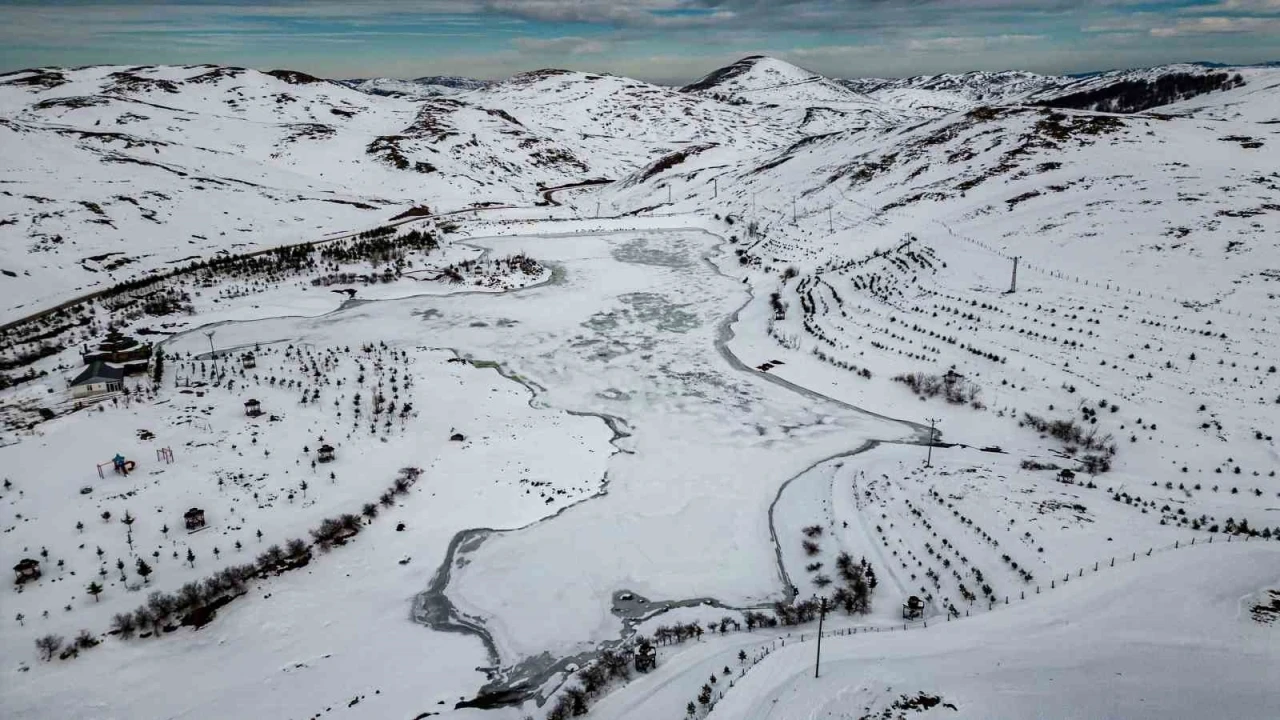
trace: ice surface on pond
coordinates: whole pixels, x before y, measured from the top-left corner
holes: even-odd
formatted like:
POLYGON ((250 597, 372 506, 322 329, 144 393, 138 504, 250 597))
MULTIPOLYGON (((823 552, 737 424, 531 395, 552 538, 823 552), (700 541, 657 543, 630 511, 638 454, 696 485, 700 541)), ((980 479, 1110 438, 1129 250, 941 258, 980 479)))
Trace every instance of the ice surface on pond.
MULTIPOLYGON (((719 239, 701 232, 665 232, 539 239, 539 254, 567 268, 564 288, 530 290, 502 298, 477 298, 471 312, 502 306, 503 313, 524 318, 537 330, 510 340, 492 338, 507 364, 546 385, 545 399, 557 406, 613 413, 629 420, 635 454, 616 455, 610 463, 607 493, 524 530, 489 535, 469 553, 466 567, 455 567, 448 595, 462 613, 484 621, 506 664, 550 652, 562 656, 618 636, 622 623, 611 613, 612 593, 625 587, 657 602, 707 596, 729 603, 758 602, 782 593, 768 523, 768 509, 781 482, 821 459, 857 448, 868 438, 909 438, 912 429, 788 391, 732 367, 717 351, 722 326, 748 298, 742 286, 701 260, 719 239)), ((462 325, 446 315, 429 323, 433 334, 455 334, 462 325)), ((477 240, 498 251, 527 244, 528 239, 477 240)))

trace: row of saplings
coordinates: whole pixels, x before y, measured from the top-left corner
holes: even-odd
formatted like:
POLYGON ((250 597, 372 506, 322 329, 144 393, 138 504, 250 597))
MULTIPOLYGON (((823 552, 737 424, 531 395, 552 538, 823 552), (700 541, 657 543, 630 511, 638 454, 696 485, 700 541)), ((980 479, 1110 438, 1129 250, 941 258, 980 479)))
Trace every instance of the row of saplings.
MULTIPOLYGON (((310 532, 314 542, 310 545, 299 538, 290 539, 283 547, 273 543, 252 563, 228 566, 201 581, 188 582, 175 593, 151 592, 146 602, 131 612, 118 613, 112 617, 110 632, 124 638, 158 636, 163 632, 170 632, 182 625, 201 627, 214 619, 217 609, 245 594, 249 580, 274 574, 278 575, 307 565, 312 558, 311 551, 314 546, 325 552, 344 544, 358 533, 364 523, 358 515, 347 513, 335 518, 326 518, 310 532)), ((419 468, 402 468, 385 497, 405 494, 422 474, 419 468)), ((36 639, 36 645, 46 660, 50 660, 64 641, 60 636, 50 635, 36 639)), ((374 504, 366 504, 362 513, 369 523, 379 514, 374 504)), ((152 572, 142 559, 138 557, 138 571, 145 579, 152 572)), ((98 643, 83 645, 78 637, 74 648, 88 648, 98 643)), ((77 650, 69 654, 65 650, 60 657, 67 659, 78 654, 77 650)), ((85 630, 80 636, 92 638, 85 630)))
MULTIPOLYGON (((218 609, 246 592, 246 584, 253 578, 282 573, 305 566, 311 561, 311 546, 298 537, 286 542, 284 546, 273 544, 260 554, 254 563, 226 567, 202 581, 188 582, 175 593, 152 592, 145 603, 132 612, 115 614, 110 630, 124 638, 132 638, 136 632, 144 637, 174 630, 180 625, 199 627, 211 621, 218 609)), ((315 546, 326 552, 336 545, 341 545, 359 532, 362 522, 355 514, 344 514, 336 518, 326 518, 311 533, 315 546)))

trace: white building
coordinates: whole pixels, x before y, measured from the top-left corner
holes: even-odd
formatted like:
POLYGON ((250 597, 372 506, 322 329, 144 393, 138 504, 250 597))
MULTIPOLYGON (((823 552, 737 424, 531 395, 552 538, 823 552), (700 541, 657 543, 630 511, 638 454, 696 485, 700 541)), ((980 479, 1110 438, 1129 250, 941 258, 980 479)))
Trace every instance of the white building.
POLYGON ((121 391, 123 386, 124 369, 102 361, 94 361, 70 382, 72 398, 87 398, 121 391))

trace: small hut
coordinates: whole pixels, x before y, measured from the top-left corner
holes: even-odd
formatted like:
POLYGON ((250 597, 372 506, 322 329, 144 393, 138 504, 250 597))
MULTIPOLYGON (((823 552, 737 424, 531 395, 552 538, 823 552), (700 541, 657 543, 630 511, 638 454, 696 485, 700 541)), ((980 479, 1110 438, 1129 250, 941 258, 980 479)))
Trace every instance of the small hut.
POLYGON ((903 618, 909 620, 923 617, 924 605, 922 600, 917 596, 911 595, 902 606, 902 612, 903 618))
POLYGON ((639 672, 648 672, 656 667, 656 649, 650 642, 646 641, 639 645, 636 651, 634 658, 635 669, 639 672))
POLYGON ((1073 484, 1077 473, 1069 469, 1062 469, 1058 475, 1058 480, 1063 483, 1073 484))
POLYGON ((255 355, 251 352, 246 352, 241 356, 242 368, 245 369, 251 369, 256 368, 256 360, 255 355))
POLYGON ((322 463, 326 463, 332 461, 334 458, 334 447, 328 444, 323 444, 318 450, 317 460, 322 463))
POLYGON ((194 531, 204 527, 206 523, 204 513, 202 509, 193 507, 184 513, 184 517, 185 525, 188 531, 194 531))
POLYGON ((21 584, 31 580, 37 580, 41 575, 40 566, 37 560, 30 558, 24 558, 13 567, 16 574, 16 583, 21 584))
POLYGON ((262 413, 260 402, 256 399, 249 399, 244 403, 245 413, 247 417, 256 417, 261 415, 262 413))

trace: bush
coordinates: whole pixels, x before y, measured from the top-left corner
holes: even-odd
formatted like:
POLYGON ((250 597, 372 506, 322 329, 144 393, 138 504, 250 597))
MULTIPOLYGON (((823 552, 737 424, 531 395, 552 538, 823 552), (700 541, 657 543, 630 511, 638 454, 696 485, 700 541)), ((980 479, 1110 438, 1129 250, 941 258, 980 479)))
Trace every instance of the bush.
POLYGON ((134 615, 130 613, 118 613, 112 617, 111 626, 111 630, 119 634, 121 638, 128 639, 133 637, 137 626, 134 615))

